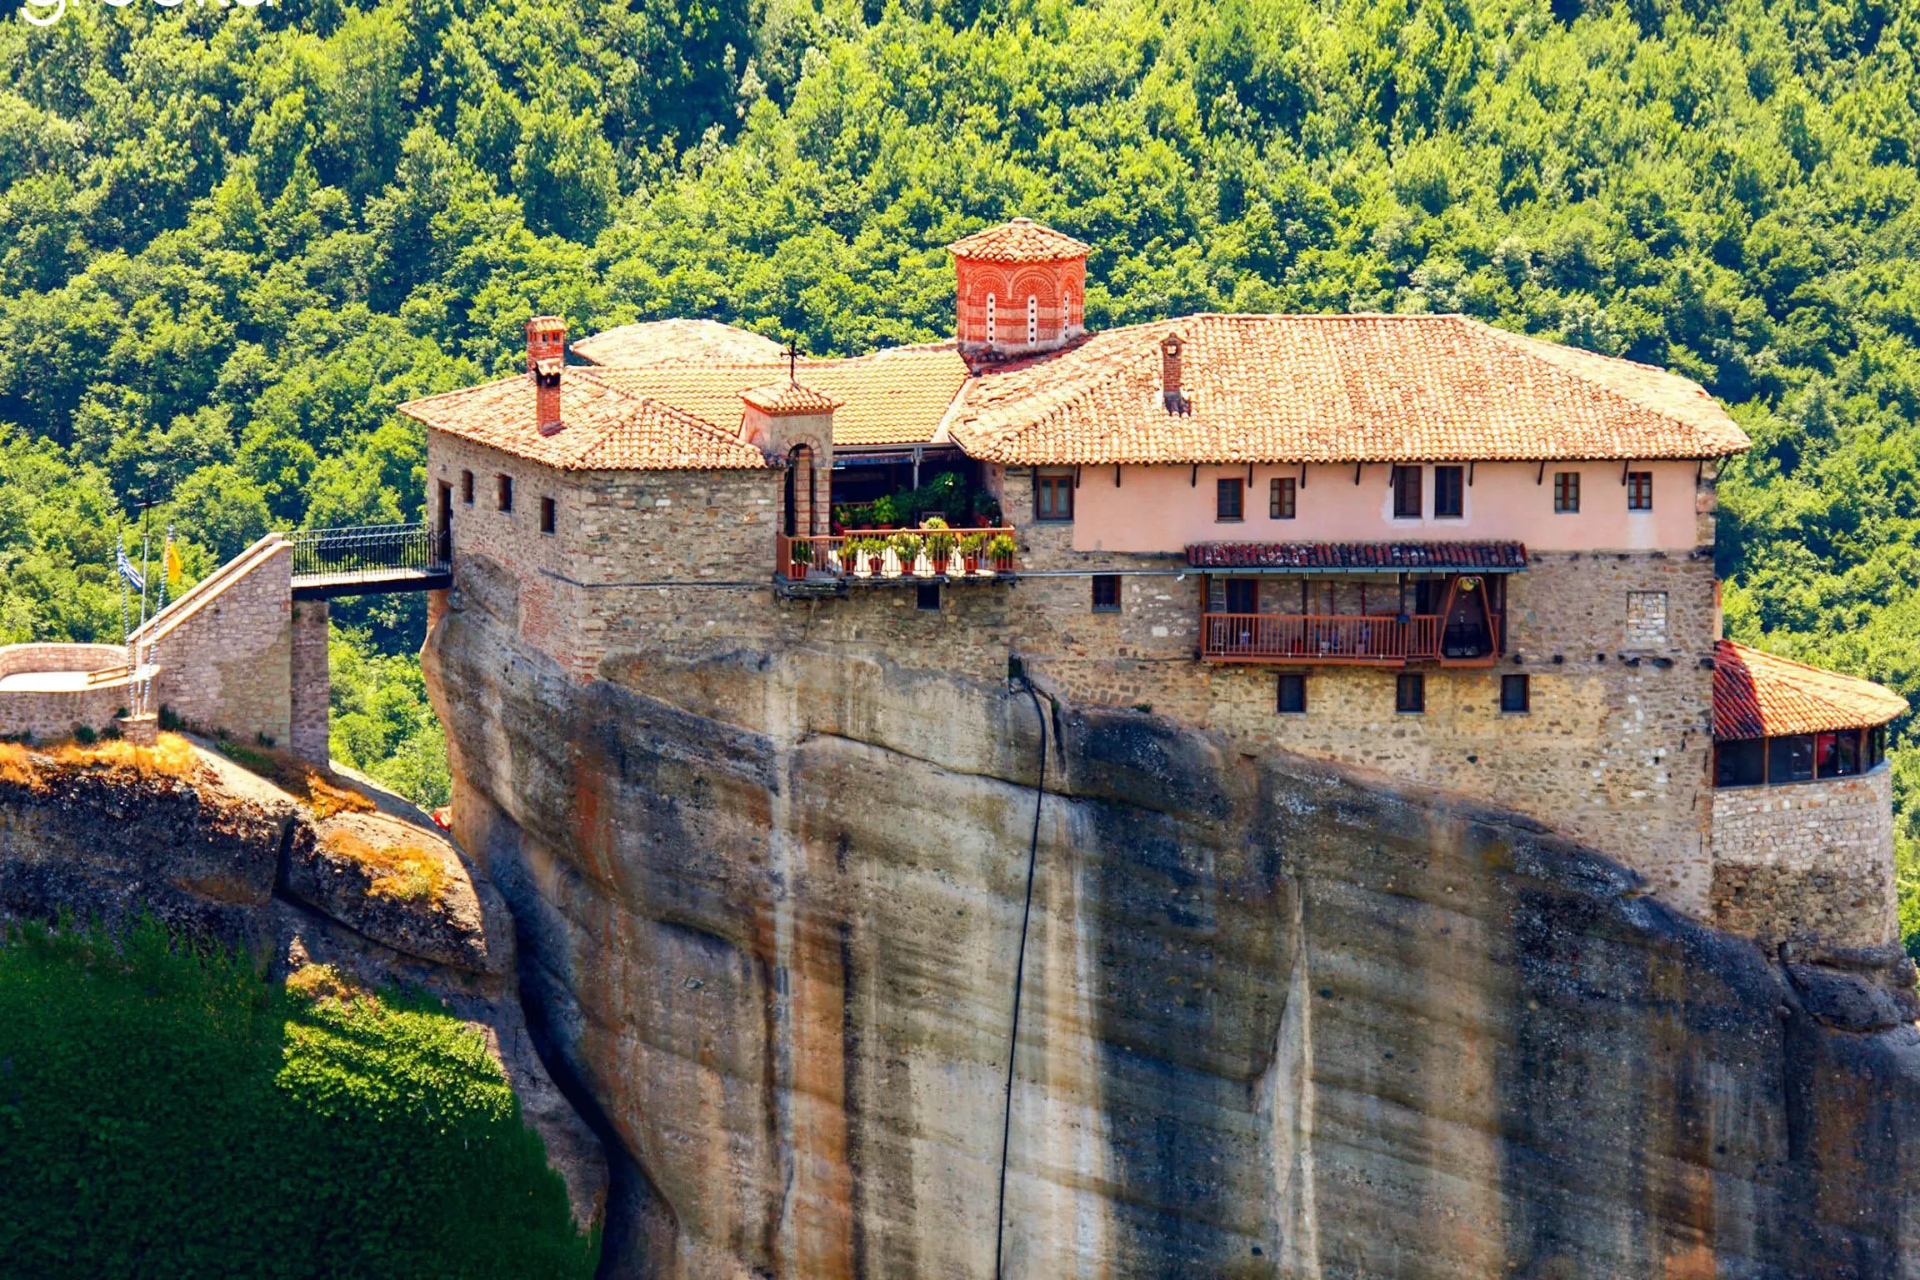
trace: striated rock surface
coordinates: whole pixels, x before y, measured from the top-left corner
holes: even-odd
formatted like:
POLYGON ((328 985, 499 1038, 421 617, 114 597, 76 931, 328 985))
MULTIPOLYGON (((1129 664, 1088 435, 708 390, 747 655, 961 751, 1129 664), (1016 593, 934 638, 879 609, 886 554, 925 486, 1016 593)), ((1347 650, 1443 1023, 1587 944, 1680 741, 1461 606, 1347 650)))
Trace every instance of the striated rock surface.
POLYGON ((993 1277, 1003 1124, 1007 1124, 1004 1258, 1008 1277, 1892 1277, 1920 1273, 1920 1051, 1908 964, 1895 956, 1773 957, 1659 907, 1627 871, 1515 816, 1286 757, 1252 758, 1149 714, 1077 707, 847 651, 627 656, 581 687, 513 638, 511 603, 469 592, 428 638, 428 679, 454 749, 456 826, 512 905, 524 999, 566 1083, 617 1151, 606 1273, 634 1277, 993 1277), (1046 747, 1014 1078, 1006 1076, 1045 725, 1046 747))

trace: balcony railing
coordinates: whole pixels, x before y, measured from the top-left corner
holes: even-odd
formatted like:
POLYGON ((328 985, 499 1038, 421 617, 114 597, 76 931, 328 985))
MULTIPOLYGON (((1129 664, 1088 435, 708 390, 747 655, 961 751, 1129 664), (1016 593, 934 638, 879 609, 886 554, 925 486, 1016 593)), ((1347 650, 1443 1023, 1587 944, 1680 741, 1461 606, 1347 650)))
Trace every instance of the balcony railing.
POLYGON ((1398 665, 1414 661, 1468 663, 1493 661, 1501 650, 1501 615, 1491 615, 1488 624, 1444 626, 1440 615, 1407 616, 1247 614, 1204 613, 1201 656, 1208 660, 1222 662, 1270 662, 1312 664, 1398 665))
POLYGON ((450 553, 445 535, 420 523, 311 530, 297 530, 287 535, 292 544, 292 570, 294 577, 308 577, 405 571, 425 573, 446 572, 450 553))
POLYGON ((811 536, 776 535, 776 575, 790 582, 989 579, 1012 574, 1016 568, 1015 555, 993 558, 987 549, 996 538, 1016 539, 1011 527, 980 529, 932 529, 921 527, 902 530, 851 530, 839 535, 811 536), (936 557, 926 550, 926 539, 943 533, 954 540, 949 554, 936 557), (912 535, 922 540, 918 553, 906 558, 891 543, 900 534, 912 535), (977 537, 981 545, 973 552, 962 551, 962 543, 977 537))

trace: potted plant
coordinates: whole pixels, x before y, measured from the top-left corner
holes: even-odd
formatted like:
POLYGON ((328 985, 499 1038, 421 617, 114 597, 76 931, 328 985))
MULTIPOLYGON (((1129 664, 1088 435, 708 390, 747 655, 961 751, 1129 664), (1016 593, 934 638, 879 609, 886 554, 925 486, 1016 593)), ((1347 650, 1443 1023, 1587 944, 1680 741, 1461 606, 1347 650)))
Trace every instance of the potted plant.
POLYGON ((1012 571, 1012 564, 1017 548, 1013 538, 1004 532, 994 536, 987 545, 986 552, 993 565, 996 572, 1007 573, 1012 571))
POLYGON ((952 577, 954 570, 953 561, 957 539, 942 521, 929 520, 928 525, 929 531, 926 535, 926 550, 935 573, 945 573, 952 577))
POLYGON ((897 558, 901 573, 910 576, 917 574, 917 560, 924 547, 924 540, 920 535, 907 532, 895 533, 890 540, 890 546, 897 558))
POLYGON ((989 527, 998 525, 1001 519, 1000 503, 989 493, 984 491, 977 491, 972 498, 972 512, 976 526, 989 527))
POLYGON ((869 512, 874 527, 881 530, 893 530, 899 521, 899 506, 891 496, 883 496, 870 505, 869 512))
POLYGON ((966 574, 973 574, 978 571, 980 558, 988 538, 984 533, 975 532, 963 535, 959 541, 959 550, 966 574))
POLYGON ((789 554, 791 562, 789 577, 806 577, 814 560, 814 545, 811 540, 795 538, 791 540, 789 554))
POLYGON ((862 538, 849 539, 843 549, 843 556, 849 572, 858 577, 867 577, 872 575, 874 568, 870 560, 871 540, 862 538))

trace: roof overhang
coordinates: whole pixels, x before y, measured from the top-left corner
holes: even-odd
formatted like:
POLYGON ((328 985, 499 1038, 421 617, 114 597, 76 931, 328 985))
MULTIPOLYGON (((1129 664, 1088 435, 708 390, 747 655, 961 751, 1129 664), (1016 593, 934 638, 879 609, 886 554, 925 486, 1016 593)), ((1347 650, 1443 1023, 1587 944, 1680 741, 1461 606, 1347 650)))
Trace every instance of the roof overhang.
POLYGON ((1500 574, 1522 572, 1528 567, 1525 546, 1518 542, 1217 542, 1190 544, 1185 551, 1190 568, 1239 574, 1282 574, 1307 575, 1429 572, 1500 574))

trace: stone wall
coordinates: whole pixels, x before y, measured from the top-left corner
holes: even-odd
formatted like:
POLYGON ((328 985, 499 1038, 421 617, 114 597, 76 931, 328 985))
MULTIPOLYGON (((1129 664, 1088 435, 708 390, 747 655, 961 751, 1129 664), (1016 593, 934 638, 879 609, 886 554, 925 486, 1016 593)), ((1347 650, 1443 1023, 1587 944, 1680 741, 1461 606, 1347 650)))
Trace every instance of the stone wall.
POLYGON ((1897 939, 1891 811, 1891 770, 1884 765, 1862 776, 1769 786, 1718 789, 1713 793, 1713 922, 1721 927, 1752 936, 1769 945, 1787 941, 1814 941, 1841 948, 1874 948, 1897 939))
POLYGON ((293 603, 291 649, 289 749, 295 756, 324 768, 330 761, 330 673, 328 647, 330 636, 330 610, 326 600, 306 600, 293 603))
MULTIPOLYGON (((129 704, 128 682, 124 677, 73 689, 24 688, 0 689, 0 737, 28 737, 43 740, 67 735, 82 727, 99 732, 110 726, 117 712, 129 704)), ((10 676, 43 672, 54 673, 90 672, 125 666, 126 649, 112 645, 40 643, 0 646, 0 681, 10 676)))
POLYGON ((281 535, 269 534, 194 588, 136 633, 143 658, 162 667, 154 683, 153 699, 189 724, 208 730, 223 730, 239 739, 287 745, 291 736, 292 601, 291 596, 292 547, 281 535))

